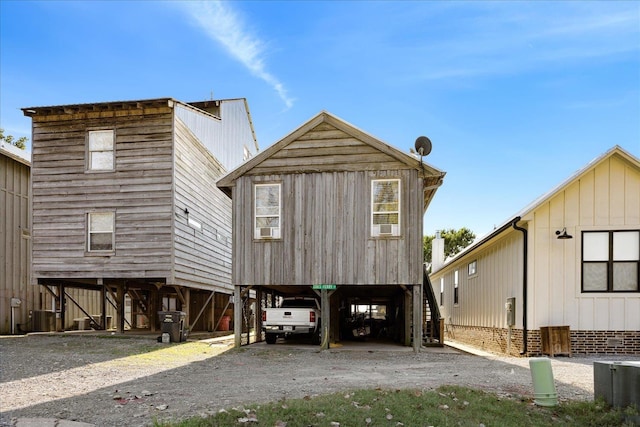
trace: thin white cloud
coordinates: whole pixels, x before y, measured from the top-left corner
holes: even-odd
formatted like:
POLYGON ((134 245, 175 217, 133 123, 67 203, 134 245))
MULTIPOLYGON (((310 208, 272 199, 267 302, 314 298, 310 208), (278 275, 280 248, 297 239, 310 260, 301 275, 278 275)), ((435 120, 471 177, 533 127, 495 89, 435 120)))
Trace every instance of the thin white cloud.
POLYGON ((471 16, 462 13, 469 13, 468 9, 463 10, 452 31, 442 39, 435 38, 417 49, 420 55, 428 60, 421 77, 427 79, 440 79, 512 73, 573 64, 622 58, 637 54, 640 49, 638 38, 640 34, 638 8, 637 4, 597 2, 591 3, 505 3, 480 3, 471 16))
POLYGON ((285 87, 276 77, 267 71, 263 57, 265 52, 264 43, 247 29, 241 17, 231 8, 229 3, 218 1, 196 2, 186 1, 177 3, 184 8, 209 37, 223 46, 229 54, 240 62, 255 76, 263 80, 273 88, 288 108, 293 107, 294 99, 289 96, 285 87))

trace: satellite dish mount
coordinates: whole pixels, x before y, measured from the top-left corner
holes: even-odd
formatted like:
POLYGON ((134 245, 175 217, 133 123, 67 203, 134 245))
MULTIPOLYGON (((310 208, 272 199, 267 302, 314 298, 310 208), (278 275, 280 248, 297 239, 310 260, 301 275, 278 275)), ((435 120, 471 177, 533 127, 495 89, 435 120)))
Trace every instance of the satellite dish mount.
POLYGON ((415 148, 416 152, 420 155, 420 163, 422 166, 422 157, 429 155, 432 149, 432 144, 429 138, 425 136, 419 136, 415 142, 415 148))

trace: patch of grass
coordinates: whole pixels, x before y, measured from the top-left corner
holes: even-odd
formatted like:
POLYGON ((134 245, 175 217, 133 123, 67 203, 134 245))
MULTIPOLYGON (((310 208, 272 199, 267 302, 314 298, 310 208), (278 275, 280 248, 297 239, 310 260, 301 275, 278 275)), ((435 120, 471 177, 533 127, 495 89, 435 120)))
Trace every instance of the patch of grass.
POLYGON ((310 426, 395 426, 531 426, 631 426, 633 422, 625 424, 625 416, 637 416, 638 410, 621 411, 609 408, 602 401, 562 403, 555 407, 539 407, 525 399, 502 398, 494 394, 457 386, 443 386, 434 391, 406 390, 364 390, 292 400, 283 400, 275 403, 232 408, 207 418, 194 418, 174 423, 154 423, 156 427, 254 426, 285 427, 310 426))

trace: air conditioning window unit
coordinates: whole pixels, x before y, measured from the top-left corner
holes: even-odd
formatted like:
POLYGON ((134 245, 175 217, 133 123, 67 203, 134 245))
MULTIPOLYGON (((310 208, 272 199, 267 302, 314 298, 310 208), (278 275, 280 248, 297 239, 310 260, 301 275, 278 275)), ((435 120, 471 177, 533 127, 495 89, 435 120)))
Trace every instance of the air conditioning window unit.
POLYGON ((379 234, 382 235, 388 235, 392 234, 393 230, 392 224, 380 224, 379 227, 379 234))
POLYGON ((261 238, 269 238, 273 237, 273 229, 270 227, 262 227, 259 232, 261 238))

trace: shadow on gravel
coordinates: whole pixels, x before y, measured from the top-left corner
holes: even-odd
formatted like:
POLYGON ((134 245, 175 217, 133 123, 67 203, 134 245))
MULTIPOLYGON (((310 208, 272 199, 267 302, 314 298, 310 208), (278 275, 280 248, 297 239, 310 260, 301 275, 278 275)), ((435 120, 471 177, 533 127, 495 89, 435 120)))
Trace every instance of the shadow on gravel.
MULTIPOLYGON (((151 375, 128 379, 106 386, 100 383, 85 392, 68 397, 61 392, 47 400, 40 397, 53 387, 62 387, 67 379, 64 371, 74 366, 149 352, 168 345, 141 338, 119 339, 114 349, 112 340, 96 337, 47 337, 30 337, 23 342, 2 339, 2 382, 6 381, 19 359, 17 354, 5 361, 5 342, 9 343, 9 353, 16 351, 11 347, 19 345, 23 351, 37 351, 34 366, 46 367, 46 372, 58 371, 57 384, 39 383, 35 386, 33 404, 12 411, 3 404, 0 414, 0 425, 13 417, 54 417, 103 425, 152 425, 152 421, 210 415, 223 408, 247 404, 291 399, 363 388, 410 389, 432 390, 444 384, 459 385, 485 390, 509 397, 531 399, 533 393, 527 359, 501 360, 454 351, 425 351, 419 354, 403 351, 380 351, 369 348, 335 348, 327 352, 318 351, 303 344, 281 343, 270 345, 259 343, 226 352, 175 368, 161 368, 170 361, 156 360, 160 371, 151 375)), ((578 372, 589 377, 592 384, 592 359, 564 358, 559 364, 567 366, 555 377, 559 399, 592 399, 592 391, 571 379, 578 372)), ((91 375, 108 377, 111 373, 92 368, 91 375)), ((136 371, 133 365, 127 368, 136 371)))
POLYGON ((150 337, 144 337, 120 335, 87 335, 60 333, 58 334, 33 334, 21 336, 0 336, 0 352, 2 360, 2 370, 0 370, 0 383, 18 380, 56 372, 60 372, 85 365, 112 360, 138 354, 146 353, 165 348, 167 344, 158 343, 150 337))

